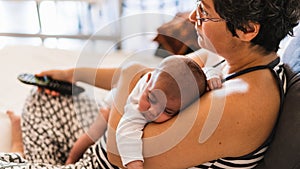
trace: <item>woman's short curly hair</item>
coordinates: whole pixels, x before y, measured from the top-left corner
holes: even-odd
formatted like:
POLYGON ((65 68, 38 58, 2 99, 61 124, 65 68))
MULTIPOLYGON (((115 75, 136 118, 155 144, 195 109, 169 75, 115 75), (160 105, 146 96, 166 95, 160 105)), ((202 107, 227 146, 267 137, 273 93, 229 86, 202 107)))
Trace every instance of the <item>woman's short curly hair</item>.
POLYGON ((237 36, 236 29, 246 32, 249 27, 249 22, 260 23, 260 30, 257 36, 251 42, 264 48, 266 52, 273 52, 278 50, 280 41, 287 35, 293 35, 293 28, 299 23, 300 17, 300 0, 213 0, 216 11, 220 16, 222 18, 226 20, 227 26, 233 35, 233 36, 237 36))

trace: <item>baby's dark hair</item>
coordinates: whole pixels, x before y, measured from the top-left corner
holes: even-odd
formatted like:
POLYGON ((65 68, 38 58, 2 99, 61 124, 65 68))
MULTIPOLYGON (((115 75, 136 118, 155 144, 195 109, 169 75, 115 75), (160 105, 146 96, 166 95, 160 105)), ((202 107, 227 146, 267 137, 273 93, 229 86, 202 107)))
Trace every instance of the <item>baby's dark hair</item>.
POLYGON ((192 59, 188 57, 184 57, 183 60, 190 69, 193 74, 194 77, 197 83, 197 84, 199 91, 199 96, 201 96, 206 92, 207 86, 207 82, 206 78, 207 79, 205 74, 201 67, 192 59))
POLYGON ((181 98, 184 102, 181 103, 185 106, 186 102, 189 103, 202 95, 206 92, 207 87, 207 83, 206 76, 201 68, 195 61, 188 57, 184 56, 174 55, 175 56, 170 56, 162 61, 157 70, 155 71, 159 73, 160 78, 167 87, 168 85, 168 96, 174 98, 181 98))
POLYGON ((264 48, 267 53, 273 52, 277 52, 279 48, 279 44, 282 39, 288 35, 293 36, 293 28, 299 23, 300 17, 300 0, 213 0, 216 12, 226 21, 228 29, 230 30, 233 36, 237 36, 236 29, 247 32, 247 28, 250 28, 249 23, 250 22, 256 23, 260 24, 260 29, 258 34, 251 42, 256 45, 259 45, 264 48))

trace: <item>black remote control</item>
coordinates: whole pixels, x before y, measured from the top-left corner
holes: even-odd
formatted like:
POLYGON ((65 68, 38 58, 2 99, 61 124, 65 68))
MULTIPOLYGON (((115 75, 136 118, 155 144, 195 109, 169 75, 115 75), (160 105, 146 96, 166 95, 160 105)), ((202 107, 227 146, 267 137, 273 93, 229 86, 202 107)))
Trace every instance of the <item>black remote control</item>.
POLYGON ((23 73, 25 74, 19 74, 18 78, 20 81, 26 84, 33 85, 48 89, 59 92, 60 93, 66 95, 77 95, 83 92, 84 90, 85 89, 81 87, 71 83, 65 81, 55 80, 51 78, 46 76, 42 77, 38 77, 32 74, 23 73))

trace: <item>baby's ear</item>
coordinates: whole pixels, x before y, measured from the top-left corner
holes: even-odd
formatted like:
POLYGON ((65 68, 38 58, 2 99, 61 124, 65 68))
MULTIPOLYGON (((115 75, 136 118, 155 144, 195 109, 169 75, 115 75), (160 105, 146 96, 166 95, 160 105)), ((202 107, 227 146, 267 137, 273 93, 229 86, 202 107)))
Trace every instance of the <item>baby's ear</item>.
POLYGON ((146 82, 148 83, 151 78, 152 74, 153 73, 148 73, 147 76, 147 78, 146 82))

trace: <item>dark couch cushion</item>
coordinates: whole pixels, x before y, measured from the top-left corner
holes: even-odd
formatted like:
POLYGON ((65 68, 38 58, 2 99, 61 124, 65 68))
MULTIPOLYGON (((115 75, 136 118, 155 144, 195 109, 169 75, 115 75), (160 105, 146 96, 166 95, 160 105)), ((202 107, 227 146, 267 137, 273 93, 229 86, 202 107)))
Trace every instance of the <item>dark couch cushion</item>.
POLYGON ((290 42, 286 48, 285 47, 285 51, 283 54, 282 58, 283 62, 289 65, 293 71, 298 72, 300 72, 300 25, 294 29, 294 37, 289 37, 287 38, 291 38, 290 42))
POLYGON ((288 86, 286 95, 284 101, 283 110, 281 113, 276 130, 274 138, 265 156, 264 161, 256 168, 259 169, 300 169, 300 137, 299 133, 300 125, 300 92, 300 74, 293 73, 291 69, 286 67, 288 82, 288 86))
POLYGON ((266 152, 264 160, 255 169, 300 169, 300 136, 299 132, 300 128, 300 67, 300 24, 294 30, 294 37, 287 37, 292 38, 287 46, 286 45, 285 51, 282 56, 282 61, 285 63, 288 82, 287 91, 284 101, 283 110, 279 118, 274 138, 267 152, 266 152))

